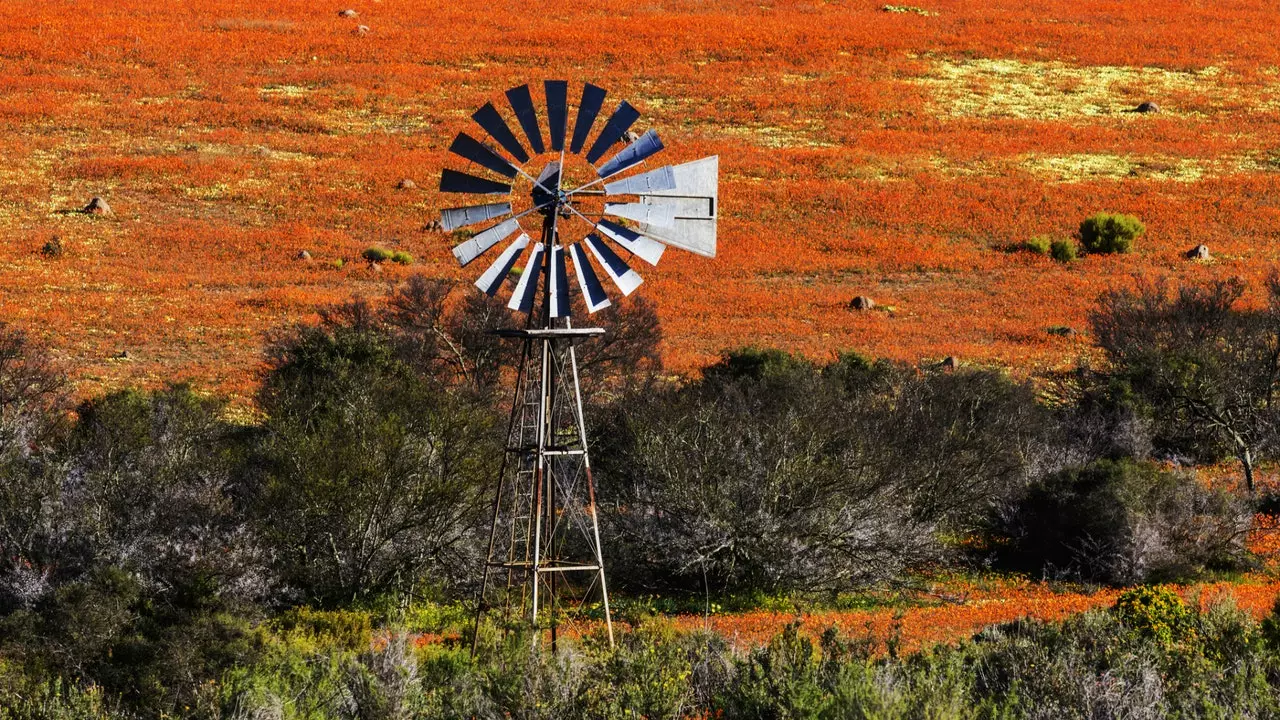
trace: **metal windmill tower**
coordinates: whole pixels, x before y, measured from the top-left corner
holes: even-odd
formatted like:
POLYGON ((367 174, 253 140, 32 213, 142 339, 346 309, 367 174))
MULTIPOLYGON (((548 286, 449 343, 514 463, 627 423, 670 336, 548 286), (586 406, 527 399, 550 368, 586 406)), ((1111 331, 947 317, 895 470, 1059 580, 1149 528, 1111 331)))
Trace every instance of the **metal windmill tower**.
POLYGON ((535 642, 547 628, 554 649, 557 636, 557 610, 567 604, 580 604, 599 592, 611 643, 612 627, 575 349, 575 343, 603 334, 603 328, 573 326, 570 315, 570 261, 586 311, 593 313, 611 304, 596 267, 627 297, 643 282, 627 262, 633 258, 655 265, 669 245, 712 258, 716 250, 718 156, 635 173, 664 147, 654 129, 638 135, 630 130, 641 114, 624 99, 588 143, 607 94, 602 87, 583 85, 571 135, 567 137, 568 81, 548 80, 543 85, 547 133, 545 137, 529 84, 506 90, 507 103, 525 138, 521 142, 493 103, 487 103, 470 116, 493 144, 459 132, 448 150, 468 163, 467 172, 444 168, 440 184, 441 192, 505 196, 504 200, 442 210, 443 230, 488 224, 452 249, 464 267, 511 239, 474 284, 493 297, 510 278, 515 280, 508 307, 529 314, 526 328, 494 330, 522 343, 504 460, 495 492, 490 535, 477 612, 477 631, 485 612, 500 607, 525 617, 533 629, 535 642), (537 225, 535 243, 523 229, 537 225))

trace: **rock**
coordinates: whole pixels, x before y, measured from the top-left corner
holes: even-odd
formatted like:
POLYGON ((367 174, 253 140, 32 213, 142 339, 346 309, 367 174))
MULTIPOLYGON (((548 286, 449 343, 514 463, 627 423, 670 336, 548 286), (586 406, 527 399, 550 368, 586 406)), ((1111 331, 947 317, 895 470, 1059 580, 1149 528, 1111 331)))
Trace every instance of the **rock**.
POLYGON ((122 350, 113 356, 114 359, 123 360, 127 360, 131 359, 130 353, 126 350, 122 350))
POLYGON ((870 310, 875 307, 875 303, 869 296, 855 296, 850 302, 848 306, 852 309, 862 311, 870 310))
POLYGON ((1137 106, 1133 111, 1139 113, 1156 113, 1160 112, 1160 108, 1157 103, 1150 101, 1144 101, 1137 106))
POLYGON ((443 228, 439 220, 433 220, 424 225, 424 231, 429 232, 441 232, 443 228))
POLYGON ((308 262, 312 260, 312 255, 306 250, 300 250, 295 257, 297 260, 304 261, 308 262))
POLYGON ((338 12, 339 17, 349 18, 353 18, 358 17, 359 13, 353 9, 345 9, 338 12))
POLYGON ((81 212, 88 214, 107 216, 113 215, 113 211, 104 199, 100 197, 93 197, 89 203, 83 208, 81 212))
POLYGON ((366 35, 370 32, 370 28, 365 25, 358 25, 352 32, 353 35, 361 36, 366 35))
POLYGON ((381 263, 371 261, 368 265, 369 270, 375 274, 380 274, 384 272, 383 267, 381 263))
POLYGON ((1077 335, 1077 331, 1073 328, 1066 326, 1054 326, 1047 329, 1049 334, 1061 337, 1073 337, 1077 335))
POLYGON ((637 141, 640 136, 634 131, 628 130, 625 134, 624 139, 629 143, 633 143, 637 141))
POLYGON ((416 188, 416 184, 412 179, 404 178, 398 182, 396 187, 401 190, 412 189, 416 188))
POLYGON ((941 368, 946 371, 955 371, 959 366, 959 360, 953 356, 947 356, 940 364, 941 368))
POLYGON ((1209 248, 1205 244, 1200 244, 1186 252, 1185 255, 1188 259, 1199 260, 1211 260, 1212 258, 1209 248))

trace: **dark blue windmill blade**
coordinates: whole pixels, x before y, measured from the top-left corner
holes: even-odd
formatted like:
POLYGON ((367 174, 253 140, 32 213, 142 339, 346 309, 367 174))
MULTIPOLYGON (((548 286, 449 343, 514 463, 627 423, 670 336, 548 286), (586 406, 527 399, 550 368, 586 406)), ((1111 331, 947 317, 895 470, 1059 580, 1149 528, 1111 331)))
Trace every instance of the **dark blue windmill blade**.
POLYGON ((598 175, 603 179, 635 166, 664 149, 663 144, 655 131, 650 129, 604 164, 597 169, 598 175))
POLYGON ((529 86, 525 84, 508 90, 505 93, 515 115, 535 153, 540 154, 545 152, 541 131, 534 104, 531 95, 529 86))
POLYGON ((558 245, 552 248, 551 263, 551 271, 549 287, 550 303, 550 316, 554 318, 571 316, 564 248, 558 245))
POLYGON ((567 111, 567 81, 559 80, 545 80, 544 85, 544 92, 546 98, 550 145, 551 150, 558 152, 563 150, 566 131, 567 111))
POLYGON ((608 245, 595 234, 589 234, 584 240, 601 266, 624 295, 628 296, 643 282, 641 277, 624 262, 608 245))
POLYGON ((606 90, 588 83, 584 87, 576 118, 570 147, 570 151, 575 154, 581 152, 583 146, 598 115, 607 94, 606 90))
POLYGON ((519 142, 497 110, 491 103, 487 103, 472 115, 472 119, 478 124, 501 146, 521 163, 527 162, 530 156, 519 142))
POLYGON ((639 117, 640 113, 626 101, 622 101, 607 122, 586 156, 587 161, 593 165, 616 143, 623 138, 625 134, 639 117))
POLYGON ((530 238, 522 232, 475 282, 475 286, 491 297, 495 296, 502 283, 506 279, 525 248, 530 244, 530 238))
POLYGON ((462 207, 441 209, 441 229, 447 232, 463 227, 504 216, 512 212, 511 203, 504 202, 462 207))
POLYGON ((528 313, 532 311, 537 293, 541 270, 544 247, 542 243, 537 243, 534 248, 526 264, 511 298, 508 304, 508 308, 522 312, 528 313))
POLYGON ((580 288, 589 313, 593 313, 612 304, 588 259, 586 253, 579 242, 569 247, 580 288))
POLYGON ((444 169, 441 176, 440 191, 447 192, 477 194, 508 194, 511 190, 511 185, 448 169, 444 169))
POLYGON ((508 178, 514 178, 517 174, 517 170, 510 162, 494 151, 477 140, 464 133, 459 133, 450 146, 449 151, 462 158, 479 165, 508 178))

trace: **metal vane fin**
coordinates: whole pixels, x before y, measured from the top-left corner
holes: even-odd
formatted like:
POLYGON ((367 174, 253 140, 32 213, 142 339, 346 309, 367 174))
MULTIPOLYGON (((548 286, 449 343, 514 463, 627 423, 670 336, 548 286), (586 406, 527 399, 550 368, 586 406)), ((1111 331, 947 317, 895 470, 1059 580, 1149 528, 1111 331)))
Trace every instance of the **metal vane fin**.
POLYGON ((716 229, 718 209, 718 156, 711 156, 673 167, 677 187, 670 190, 653 191, 639 195, 641 203, 652 205, 674 215, 674 220, 670 227, 647 223, 636 228, 639 232, 663 243, 708 257, 714 257, 716 252, 716 229))
POLYGON ((551 271, 549 287, 550 301, 550 316, 554 318, 570 316, 570 306, 565 257, 563 247, 556 245, 551 248, 551 271))
POLYGON ((465 266, 485 252, 494 245, 520 230, 519 223, 513 218, 504 221, 483 231, 454 247, 453 252, 461 265, 465 266))
POLYGON ((654 170, 603 185, 606 195, 642 194, 665 190, 672 190, 676 188, 676 183, 672 166, 664 166, 654 170))
POLYGON ((561 167, 559 161, 553 161, 546 166, 537 178, 537 182, 532 189, 532 198, 535 205, 544 205, 556 198, 551 194, 559 189, 561 167))
POLYGON ((578 107, 570 149, 572 153, 576 154, 580 152, 598 115, 608 91, 587 82, 584 86, 581 100, 578 107))
POLYGON ((608 220, 600 220, 596 227, 603 233, 633 254, 652 265, 656 265, 665 250, 665 246, 659 242, 644 236, 623 226, 608 220))
POLYGON ((464 133, 459 133, 450 146, 449 151, 465 159, 509 178, 514 178, 518 171, 504 158, 475 139, 464 133))
POLYGON ((653 225, 660 227, 669 228, 674 226, 675 214, 675 209, 669 206, 656 205, 647 203, 606 203, 604 210, 605 214, 628 219, 639 223, 653 225))
POLYGON ((661 151, 664 147, 656 132, 650 129, 608 161, 597 170, 600 177, 609 177, 638 164, 649 157, 661 151))
POLYGON ((579 242, 569 247, 581 291, 589 313, 593 313, 612 304, 606 293, 587 257, 579 242))
POLYGON ((566 131, 567 109, 567 81, 561 80, 545 80, 544 85, 544 91, 546 100, 551 150, 558 152, 563 150, 566 131))
POLYGON ((495 296, 502 283, 509 275, 512 268, 525 248, 530 243, 530 238, 522 232, 474 283, 477 287, 491 297, 495 296))
POLYGON ((479 194, 508 194, 511 190, 511 185, 475 176, 465 173, 444 168, 441 175, 440 192, 449 192, 479 194))
POLYGON ((639 117, 640 112, 624 100, 609 119, 586 156, 587 161, 593 165, 616 143, 623 138, 626 132, 639 117))
POLYGON ((544 248, 543 243, 537 243, 534 248, 526 264, 511 298, 508 304, 509 309, 527 313, 532 311, 537 292, 544 248))
POLYGON ((542 154, 545 150, 535 107, 532 100, 529 86, 525 84, 506 91, 506 95, 514 113, 535 153, 542 154))
POLYGON ((497 218, 512 212, 511 203, 504 202, 464 207, 441 209, 441 228, 445 231, 451 231, 455 229, 497 218))
POLYGON ((629 296, 644 280, 633 270, 602 240, 596 234, 590 234, 584 239, 596 259, 625 297, 629 296))
POLYGON ((521 163, 529 161, 529 156, 517 139, 492 103, 487 103, 472 115, 472 119, 478 124, 501 146, 521 163))

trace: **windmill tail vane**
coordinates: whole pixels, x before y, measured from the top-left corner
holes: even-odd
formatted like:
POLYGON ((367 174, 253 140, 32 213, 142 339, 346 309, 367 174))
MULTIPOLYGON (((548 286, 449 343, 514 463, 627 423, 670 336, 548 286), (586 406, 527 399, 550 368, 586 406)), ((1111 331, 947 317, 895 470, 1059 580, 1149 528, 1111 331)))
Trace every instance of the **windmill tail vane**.
POLYGON ((556 648, 559 614, 573 606, 582 606, 598 593, 611 644, 612 626, 574 343, 603 334, 602 328, 573 328, 570 318, 573 284, 590 314, 612 305, 611 291, 629 297, 644 281, 632 265, 636 259, 655 266, 669 246, 707 257, 715 257, 718 195, 718 155, 646 170, 645 166, 666 148, 656 130, 633 131, 641 113, 624 99, 602 120, 608 91, 586 82, 571 114, 568 81, 544 81, 542 117, 528 83, 506 91, 506 104, 521 138, 494 103, 486 103, 471 115, 481 140, 461 131, 450 144, 449 154, 466 162, 465 169, 442 169, 440 192, 486 196, 481 203, 442 209, 441 226, 446 231, 464 231, 452 254, 464 268, 483 256, 494 255, 475 281, 476 287, 493 298, 516 277, 506 306, 529 316, 526 328, 495 330, 522 343, 506 448, 496 488, 488 548, 477 606, 474 653, 485 614, 501 608, 509 622, 518 617, 533 628, 535 643, 548 631, 552 648, 556 648))

